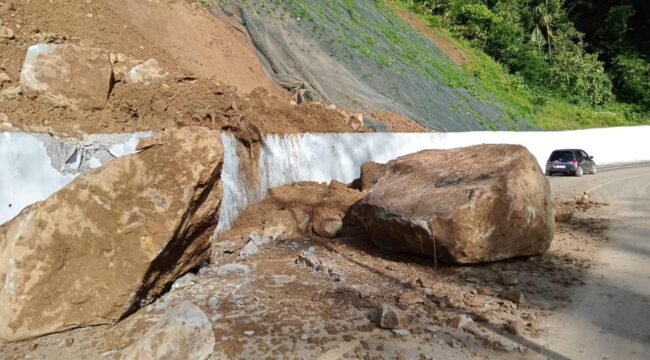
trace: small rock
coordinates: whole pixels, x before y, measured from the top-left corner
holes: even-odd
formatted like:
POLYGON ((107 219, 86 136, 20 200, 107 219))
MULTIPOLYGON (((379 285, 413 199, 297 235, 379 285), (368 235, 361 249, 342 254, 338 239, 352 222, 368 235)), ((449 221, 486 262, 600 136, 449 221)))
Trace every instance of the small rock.
POLYGON ((473 322, 472 318, 465 314, 462 314, 457 316, 451 320, 450 324, 452 327, 457 329, 461 329, 473 323, 473 322))
POLYGON ((254 255, 258 253, 259 249, 255 242, 251 241, 249 241, 240 252, 240 258, 243 259, 254 255))
POLYGON ((276 284, 282 286, 289 284, 295 281, 297 276, 293 275, 274 274, 271 277, 276 284))
POLYGON ((22 92, 20 86, 15 86, 17 87, 13 87, 5 89, 0 92, 1 97, 2 97, 6 99, 14 99, 18 97, 22 92))
POLYGON ((129 360, 149 359, 154 360, 179 360, 184 359, 205 360, 212 354, 215 343, 212 325, 203 311, 188 301, 184 301, 164 315, 153 327, 151 327, 127 355, 124 359, 129 360))
POLYGON ((266 238, 271 239, 271 241, 275 241, 279 239, 283 235, 286 230, 287 229, 283 226, 274 226, 266 228, 262 231, 262 236, 266 238))
POLYGON ((249 240, 242 250, 240 252, 240 259, 244 259, 248 257, 252 256, 256 254, 260 251, 259 247, 267 244, 271 242, 276 240, 282 233, 273 233, 271 237, 264 236, 264 233, 261 235, 254 231, 249 234, 249 240))
POLYGON ((323 271, 327 267, 322 260, 312 255, 305 256, 303 251, 295 261, 296 264, 300 266, 305 266, 312 269, 312 271, 323 271))
POLYGON ((14 31, 10 28, 5 26, 0 26, 0 38, 9 39, 13 39, 15 35, 14 31))
POLYGON ((314 230, 315 234, 324 238, 334 238, 339 235, 342 229, 343 225, 342 219, 338 217, 332 217, 318 221, 314 225, 314 230))
POLYGON ((249 331, 244 331, 243 334, 249 337, 253 336, 255 332, 251 330, 247 330, 249 331))
POLYGON ((220 300, 218 297, 214 296, 208 300, 208 305, 211 309, 216 310, 220 307, 220 300))
POLYGON ((377 176, 379 172, 385 164, 382 164, 371 161, 369 161, 362 164, 360 168, 360 180, 361 190, 370 190, 377 180, 377 176))
POLYGON ((518 275, 514 272, 506 271, 499 273, 499 281, 502 285, 509 286, 518 285, 519 281, 518 275))
POLYGON ((436 334, 437 333, 441 330, 440 327, 434 325, 430 325, 425 328, 425 332, 426 331, 432 334, 436 334))
POLYGON ((303 334, 300 336, 300 340, 305 341, 309 340, 309 336, 307 334, 303 334))
POLYGON ((116 356, 119 352, 118 350, 114 349, 107 351, 102 353, 101 356, 105 358, 110 357, 116 356))
POLYGON ((537 317, 532 313, 531 313, 527 315, 526 320, 530 321, 531 322, 535 322, 537 319, 537 317))
POLYGON ((74 338, 69 337, 65 339, 64 339, 59 342, 57 346, 60 348, 68 347, 72 345, 74 342, 74 338))
POLYGON ((452 338, 451 345, 454 348, 461 348, 463 347, 463 343, 459 340, 454 338, 452 338))
POLYGON ((31 37, 32 42, 35 43, 56 44, 60 44, 64 43, 67 39, 66 37, 55 33, 37 33, 31 37))
POLYGON ((518 335, 522 335, 523 334, 526 327, 526 325, 524 321, 520 319, 513 321, 506 325, 506 330, 512 334, 518 335))
POLYGON ((131 83, 141 83, 147 85, 155 81, 163 78, 167 76, 160 66, 157 60, 153 59, 149 59, 143 63, 134 67, 127 73, 125 78, 126 82, 131 83))
POLYGON ((312 246, 311 246, 306 250, 301 251, 301 252, 300 256, 304 257, 308 257, 312 255, 316 252, 316 247, 312 246))
POLYGON ((583 192, 583 194, 579 195, 576 202, 578 204, 583 204, 588 203, 589 199, 589 196, 587 192, 583 192))
POLYGON ((237 273, 245 274, 250 272, 250 268, 247 265, 231 263, 232 264, 226 264, 216 268, 214 271, 215 274, 222 276, 231 275, 237 273))
POLYGON ((408 326, 409 322, 407 315, 400 310, 393 306, 388 304, 382 304, 379 309, 379 319, 378 324, 381 328, 393 330, 394 329, 406 328, 408 326))
POLYGON ((177 289, 193 285, 195 284, 197 280, 197 276, 196 275, 192 273, 188 273, 177 280, 173 283, 172 288, 173 289, 177 289))
POLYGON ((10 77, 4 72, 0 72, 0 84, 11 81, 10 77))
POLYGON ((406 292, 400 295, 399 299, 399 303, 403 305, 410 305, 418 303, 424 303, 425 301, 424 297, 422 295, 419 291, 415 290, 413 291, 406 292))
POLYGON ((488 287, 483 287, 479 289, 479 294, 487 296, 494 296, 494 291, 492 288, 488 287))
POLYGON ((363 119, 363 115, 362 113, 358 113, 352 115, 349 120, 349 123, 352 129, 356 131, 362 128, 364 123, 363 119))
POLYGON ((392 332, 397 335, 402 336, 406 336, 410 335, 410 331, 405 329, 393 329, 392 332))
POLYGON ((503 294, 503 298, 518 304, 522 304, 525 303, 525 297, 523 293, 518 291, 508 291, 503 294))

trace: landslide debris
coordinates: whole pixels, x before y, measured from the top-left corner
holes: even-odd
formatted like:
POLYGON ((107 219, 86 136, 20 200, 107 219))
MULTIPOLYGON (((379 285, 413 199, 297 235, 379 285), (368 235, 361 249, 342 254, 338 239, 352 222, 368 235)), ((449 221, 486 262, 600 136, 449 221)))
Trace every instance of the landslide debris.
POLYGON ((351 210, 352 216, 362 223, 370 240, 378 246, 387 250, 431 257, 436 264, 438 260, 468 264, 502 260, 520 256, 540 255, 549 248, 554 235, 553 204, 549 184, 533 156, 526 148, 516 145, 479 145, 447 150, 428 150, 404 156, 391 161, 375 175, 376 181, 365 198, 351 210))
POLYGON ((218 235, 219 241, 247 240, 252 232, 265 233, 272 233, 279 230, 282 238, 300 238, 306 236, 315 235, 328 238, 336 237, 341 230, 343 220, 350 206, 361 199, 366 193, 350 188, 344 184, 333 180, 329 185, 312 182, 300 182, 277 188, 270 189, 262 202, 251 205, 241 214, 231 229, 218 235), (332 235, 324 228, 331 228, 333 222, 341 225, 332 235))
MULTIPOLYGON (((11 130, 47 132, 62 136, 79 136, 90 133, 125 132, 163 129, 186 126, 201 126, 232 132, 247 143, 258 142, 262 133, 383 131, 386 125, 381 122, 364 125, 364 116, 318 103, 296 105, 291 100, 290 94, 278 88, 265 76, 248 40, 235 26, 227 24, 210 15, 196 3, 178 0, 164 0, 153 3, 113 0, 105 2, 74 0, 49 3, 27 2, 0 4, 0 19, 8 26, 18 29, 13 37, 0 40, 0 112, 11 130)), ((392 115, 391 127, 397 131, 423 129, 407 118, 392 115)))
POLYGON ((212 354, 215 342, 212 325, 207 316, 201 309, 188 301, 183 301, 167 313, 153 326, 147 332, 128 353, 124 360, 205 360, 212 354))
POLYGON ((3 285, 0 289, 0 338, 7 340, 21 340, 74 328, 116 322, 154 300, 179 276, 198 266, 209 257, 212 233, 216 225, 222 196, 220 178, 223 161, 223 149, 218 132, 196 127, 187 127, 180 129, 171 129, 142 140, 139 153, 116 159, 102 167, 80 175, 67 186, 47 199, 26 208, 15 218, 0 226, 0 275, 3 285))

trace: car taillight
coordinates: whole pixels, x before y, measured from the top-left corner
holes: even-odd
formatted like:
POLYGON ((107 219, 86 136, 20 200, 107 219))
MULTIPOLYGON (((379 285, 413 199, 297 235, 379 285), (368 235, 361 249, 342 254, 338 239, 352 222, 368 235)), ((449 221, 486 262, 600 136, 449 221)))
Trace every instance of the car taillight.
POLYGON ((578 163, 577 160, 574 159, 570 161, 572 164, 577 164, 578 163))

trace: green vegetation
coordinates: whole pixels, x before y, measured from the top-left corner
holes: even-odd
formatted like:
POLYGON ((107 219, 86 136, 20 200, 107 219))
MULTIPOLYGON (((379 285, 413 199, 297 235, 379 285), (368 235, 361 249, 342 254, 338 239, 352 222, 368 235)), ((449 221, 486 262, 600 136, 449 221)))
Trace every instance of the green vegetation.
POLYGON ((307 54, 317 48, 335 58, 348 69, 358 72, 363 80, 397 102, 415 108, 424 119, 437 110, 452 108, 455 115, 451 121, 463 121, 463 116, 474 119, 484 129, 520 129, 524 119, 543 129, 569 129, 590 127, 650 124, 650 76, 647 35, 650 1, 644 0, 338 0, 319 1, 298 0, 240 0, 262 18, 274 17, 297 35, 286 44, 307 54), (462 56, 452 62, 397 14, 398 10, 414 13, 439 41, 450 43, 462 56), (454 101, 442 104, 422 101, 422 97, 436 98, 436 91, 454 93, 454 101), (501 111, 483 111, 491 107, 501 111), (410 87, 409 93, 401 90, 410 87))
POLYGON ((560 129, 650 123, 650 71, 647 34, 650 3, 644 0, 393 0, 404 8, 414 12, 438 33, 454 41, 468 53, 469 59, 463 66, 509 108, 526 117, 544 129, 560 129))

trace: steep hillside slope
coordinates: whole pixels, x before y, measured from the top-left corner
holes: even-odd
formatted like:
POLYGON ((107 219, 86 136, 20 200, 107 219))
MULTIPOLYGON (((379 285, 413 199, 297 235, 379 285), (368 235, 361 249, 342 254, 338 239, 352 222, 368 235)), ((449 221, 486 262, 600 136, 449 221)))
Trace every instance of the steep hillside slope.
POLYGON ((224 1, 212 11, 222 18, 238 22, 246 28, 268 73, 276 82, 306 98, 321 99, 358 111, 369 111, 377 108, 400 112, 429 127, 444 131, 459 131, 485 129, 518 129, 531 127, 520 112, 500 101, 467 71, 456 64, 425 36, 411 27, 382 2, 368 0, 356 1, 341 0, 312 2, 299 0, 281 1, 224 1))

